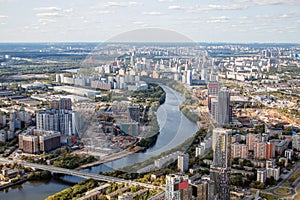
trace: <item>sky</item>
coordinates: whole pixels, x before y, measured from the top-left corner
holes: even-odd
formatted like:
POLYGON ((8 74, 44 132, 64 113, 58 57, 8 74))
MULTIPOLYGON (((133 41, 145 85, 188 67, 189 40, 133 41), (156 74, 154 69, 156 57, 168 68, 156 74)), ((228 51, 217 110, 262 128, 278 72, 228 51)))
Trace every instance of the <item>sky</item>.
MULTIPOLYGON (((285 42, 294 43, 300 43, 300 0, 128 0, 107 1, 97 0, 0 0, 0 42, 104 42, 120 34, 139 29, 150 28, 157 28, 175 32, 185 36, 196 42, 237 42, 241 43, 264 42, 268 43, 272 42, 281 43, 285 42)), ((142 33, 147 41, 147 34, 142 33)))

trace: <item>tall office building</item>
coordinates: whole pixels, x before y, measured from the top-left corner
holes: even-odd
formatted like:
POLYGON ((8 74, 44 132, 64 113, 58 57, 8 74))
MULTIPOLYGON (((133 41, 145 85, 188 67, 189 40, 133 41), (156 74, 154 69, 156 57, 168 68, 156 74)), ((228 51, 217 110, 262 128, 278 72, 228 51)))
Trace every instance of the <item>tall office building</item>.
POLYGON ((214 180, 215 192, 215 196, 217 200, 229 200, 230 198, 230 189, 229 191, 230 179, 229 177, 230 173, 230 165, 231 167, 230 158, 230 153, 231 155, 230 146, 231 130, 230 130, 218 128, 213 130, 213 147, 214 151, 213 164, 211 165, 210 172, 210 177, 213 182, 214 180))
POLYGON ((190 191, 188 182, 189 180, 187 175, 177 174, 172 174, 170 175, 166 175, 166 185, 165 200, 187 200, 191 199, 190 191))
POLYGON ((224 89, 218 93, 218 106, 217 121, 217 125, 221 127, 225 125, 231 124, 229 123, 233 120, 231 120, 231 115, 230 98, 230 92, 224 89))
POLYGON ((186 172, 188 170, 189 164, 189 154, 181 154, 183 155, 179 155, 178 158, 178 168, 180 171, 181 172, 186 172))

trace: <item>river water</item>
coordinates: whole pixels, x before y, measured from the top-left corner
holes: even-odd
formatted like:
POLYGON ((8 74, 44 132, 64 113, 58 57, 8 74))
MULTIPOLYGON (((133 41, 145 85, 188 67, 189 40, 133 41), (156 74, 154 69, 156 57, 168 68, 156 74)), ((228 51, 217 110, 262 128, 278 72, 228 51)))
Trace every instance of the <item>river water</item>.
MULTIPOLYGON (((180 144, 193 135, 198 129, 197 124, 190 121, 179 111, 179 106, 185 99, 183 95, 166 86, 162 86, 166 93, 166 100, 164 104, 160 106, 157 112, 157 117, 160 128, 160 132, 155 145, 144 152, 136 153, 123 158, 84 170, 85 171, 95 173, 109 171, 127 166, 136 163, 141 162, 153 156, 158 155, 180 144)), ((47 182, 42 181, 28 182, 9 189, 5 191, 0 191, 0 200, 15 200, 19 199, 26 200, 36 200, 43 199, 48 196, 53 194, 70 186, 70 182, 75 183, 84 179, 70 176, 63 176, 61 180, 53 179, 47 182)))

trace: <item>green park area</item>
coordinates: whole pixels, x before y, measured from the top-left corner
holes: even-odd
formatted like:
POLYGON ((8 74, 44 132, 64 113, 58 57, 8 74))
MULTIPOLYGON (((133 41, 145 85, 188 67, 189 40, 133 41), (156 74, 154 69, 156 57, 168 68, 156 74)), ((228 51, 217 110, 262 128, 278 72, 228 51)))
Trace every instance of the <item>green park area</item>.
POLYGON ((277 188, 274 192, 276 193, 274 194, 281 195, 290 195, 291 194, 291 190, 287 188, 277 188))

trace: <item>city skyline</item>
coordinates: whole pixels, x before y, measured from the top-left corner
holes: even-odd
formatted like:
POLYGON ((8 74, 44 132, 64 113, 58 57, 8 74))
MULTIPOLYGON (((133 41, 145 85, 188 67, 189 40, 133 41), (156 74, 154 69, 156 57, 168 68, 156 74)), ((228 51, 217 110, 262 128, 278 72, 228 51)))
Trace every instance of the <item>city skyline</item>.
MULTIPOLYGON (((0 42, 105 42, 122 33, 126 33, 134 30, 151 28, 167 30, 183 35, 193 41, 200 42, 230 42, 249 43, 253 42, 270 43, 276 42, 281 43, 299 43, 300 40, 297 34, 300 30, 300 23, 299 16, 300 2, 296 0, 250 0, 198 1, 194 0, 186 2, 178 0, 159 0, 147 1, 143 0, 127 1, 98 1, 94 0, 82 1, 60 1, 56 0, 50 1, 38 1, 29 0, 25 1, 15 0, 0 0, 0 28, 1 26, 0 42)), ((144 38, 145 42, 150 38, 151 34, 145 34, 144 38)), ((178 39, 174 36, 174 40, 178 39)))

